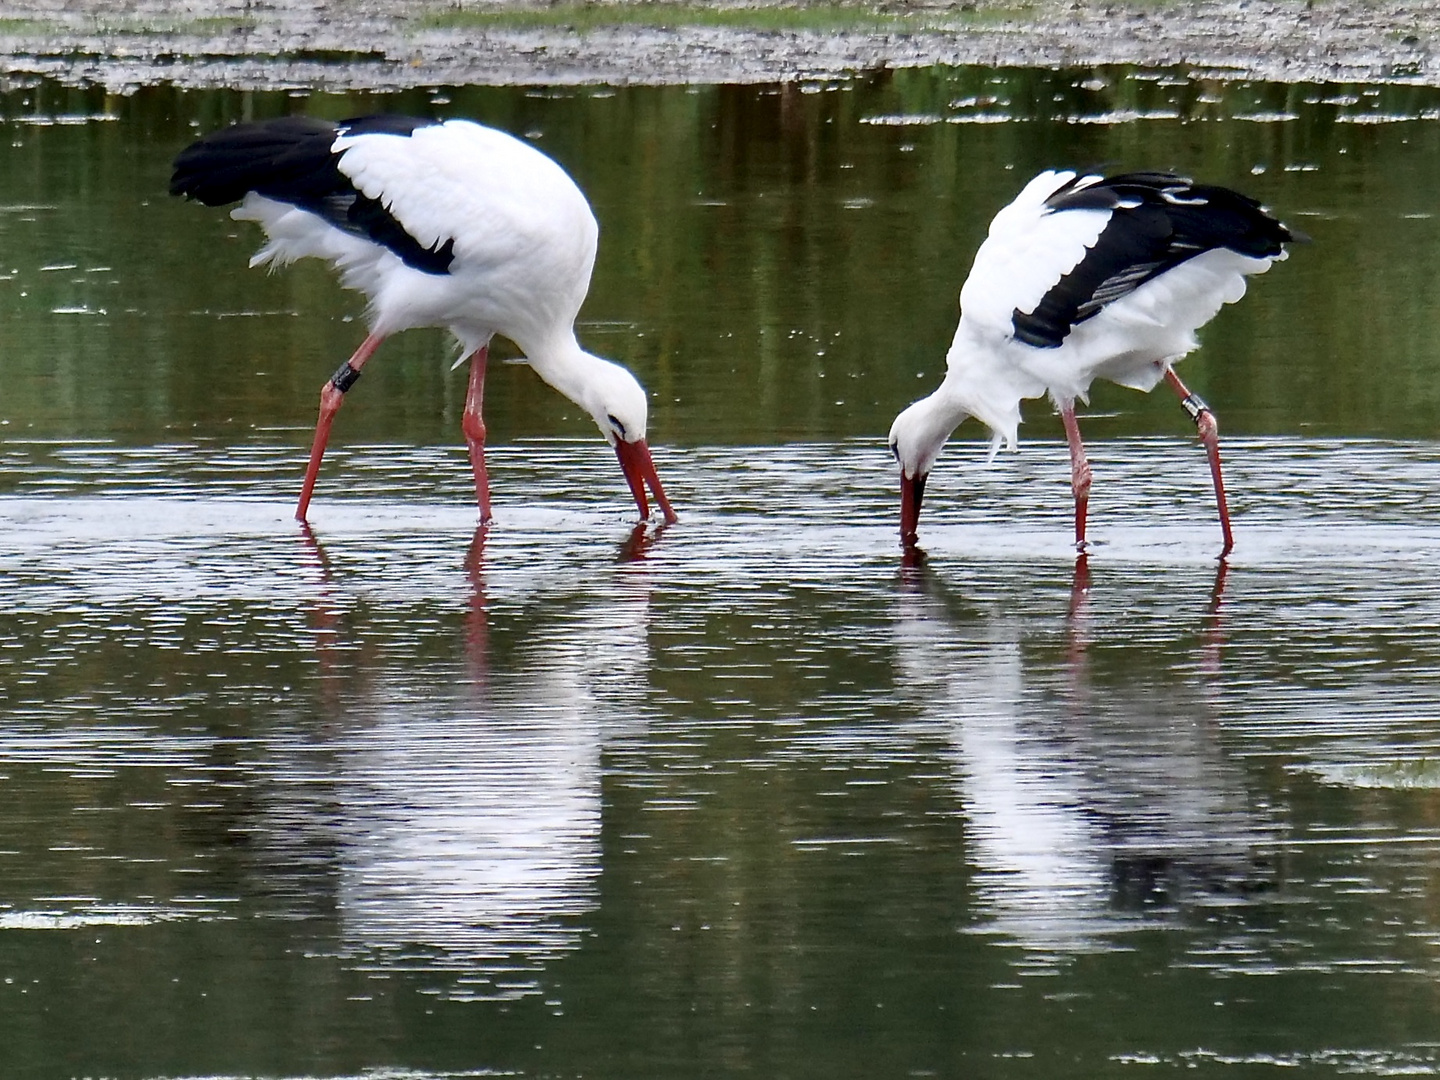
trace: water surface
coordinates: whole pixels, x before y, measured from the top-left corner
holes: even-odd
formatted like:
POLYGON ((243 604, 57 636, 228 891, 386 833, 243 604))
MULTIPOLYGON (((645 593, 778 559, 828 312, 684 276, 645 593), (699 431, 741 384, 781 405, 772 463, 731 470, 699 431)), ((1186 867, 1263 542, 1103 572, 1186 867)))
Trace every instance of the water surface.
POLYGON ((1407 87, 1248 87, 1165 73, 959 71, 891 74, 834 86, 542 93, 465 89, 381 99, 141 92, 125 99, 32 86, 0 97, 11 147, 0 181, 0 584, 0 1071, 9 1076, 1121 1076, 1181 1068, 1219 1076, 1438 1072, 1440 696, 1440 446, 1434 443, 1433 176, 1440 142, 1434 91, 1407 87), (307 531, 290 519, 319 384, 362 335, 357 306, 316 266, 269 276, 243 270, 257 239, 216 212, 163 198, 169 156, 197 132, 236 117, 305 109, 337 117, 380 107, 479 116, 532 136, 583 180, 605 230, 583 337, 634 368, 652 392, 652 442, 681 522, 636 529, 614 458, 585 420, 520 367, 496 367, 488 398, 497 522, 478 535, 458 424, 464 385, 443 335, 415 332, 388 344, 342 412, 307 531), (990 216, 1033 170, 1061 160, 1175 167, 1249 189, 1316 237, 1218 319, 1184 372, 1219 409, 1238 546, 1223 566, 1206 462, 1174 401, 1106 388, 1091 408, 1094 553, 1080 566, 1069 548, 1068 462, 1056 422, 1032 402, 1020 451, 987 467, 981 441, 953 445, 929 485, 922 561, 903 564, 895 540, 895 476, 882 439, 895 410, 937 382, 960 280, 990 216))

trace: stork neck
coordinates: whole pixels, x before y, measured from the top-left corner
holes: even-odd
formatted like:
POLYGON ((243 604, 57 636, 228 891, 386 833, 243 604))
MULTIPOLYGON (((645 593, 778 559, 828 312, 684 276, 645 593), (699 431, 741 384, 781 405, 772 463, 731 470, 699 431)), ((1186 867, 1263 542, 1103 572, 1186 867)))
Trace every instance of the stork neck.
POLYGON ((962 396, 955 393, 951 378, 947 375, 941 386, 928 396, 914 403, 909 410, 909 421, 921 451, 918 473, 928 473, 944 444, 959 425, 973 413, 962 396))
POLYGON ((532 348, 522 344, 529 364, 544 381, 573 402, 588 409, 587 391, 594 383, 599 372, 611 363, 582 350, 571 330, 555 338, 538 343, 532 348))
POLYGON ((979 339, 963 317, 947 356, 947 375, 934 396, 946 401, 951 409, 977 418, 1013 448, 1016 442, 1020 420, 1019 402, 1025 398, 1039 396, 1045 392, 1044 384, 1025 372, 1003 351, 979 339))

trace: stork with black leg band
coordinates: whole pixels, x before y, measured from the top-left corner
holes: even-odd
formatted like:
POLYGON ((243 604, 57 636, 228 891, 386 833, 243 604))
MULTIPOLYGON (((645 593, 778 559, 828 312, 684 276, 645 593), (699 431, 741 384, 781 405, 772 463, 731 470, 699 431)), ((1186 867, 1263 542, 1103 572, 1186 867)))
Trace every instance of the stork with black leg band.
POLYGON ((304 522, 335 415, 367 360, 387 337, 410 328, 436 325, 451 330, 471 368, 462 425, 469 451, 481 523, 490 520, 488 475, 485 464, 482 395, 488 344, 496 334, 511 339, 543 381, 585 409, 616 453, 641 519, 647 521, 652 493, 666 524, 677 520, 658 477, 646 439, 649 398, 628 369, 585 351, 575 336, 575 318, 588 290, 599 228, 586 197, 560 165, 515 136, 468 121, 377 115, 337 122, 308 116, 287 116, 225 128, 198 139, 177 156, 170 191, 214 207, 239 202, 232 218, 258 222, 270 240, 251 263, 281 265, 308 256, 322 257, 340 271, 343 284, 367 294, 369 335, 325 385, 295 517, 304 522))
POLYGON ((916 546, 924 480, 953 431, 970 416, 981 420, 993 433, 992 447, 1015 446, 1022 400, 1047 395, 1061 415, 1070 452, 1076 548, 1083 553, 1092 476, 1075 411, 1097 378, 1147 392, 1165 379, 1177 393, 1209 456, 1223 538, 1222 557, 1234 547, 1218 449, 1218 422, 1207 404, 1182 384, 1172 367, 1200 344, 1194 334, 1226 304, 1244 296, 1247 277, 1264 272, 1287 255, 1285 244, 1305 240, 1246 195, 1165 172, 1135 172, 1110 177, 1049 169, 1039 174, 994 218, 961 291, 962 312, 946 360, 946 375, 939 389, 900 412, 892 426, 888 443, 899 467, 901 486, 900 537, 904 549, 916 546))

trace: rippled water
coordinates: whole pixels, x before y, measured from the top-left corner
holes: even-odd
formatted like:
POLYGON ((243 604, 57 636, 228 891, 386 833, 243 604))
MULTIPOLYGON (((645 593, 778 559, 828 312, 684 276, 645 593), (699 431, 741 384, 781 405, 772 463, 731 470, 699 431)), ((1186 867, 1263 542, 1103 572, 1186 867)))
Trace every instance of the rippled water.
POLYGON ((313 534, 290 521, 295 455, 275 448, 8 447, 18 493, 0 500, 0 564, 8 599, 0 644, 0 811, 9 822, 0 924, 7 1042, 19 1065, 99 1063, 128 1076, 227 1071, 330 1075, 396 1058, 443 1076, 477 1063, 522 1073, 666 1074, 702 1061, 770 1072, 982 1069, 1012 1075, 1291 1064, 1346 1072, 1435 1071, 1428 992, 1440 970, 1440 936, 1430 914, 1440 835, 1435 817, 1440 601, 1431 583, 1440 545, 1440 453, 1427 444, 1236 439, 1227 444, 1239 544, 1222 569, 1202 452, 1189 441, 1113 440, 1096 445, 1095 551, 1082 572, 1068 549, 1068 465, 1062 444, 1034 440, 987 470, 982 445, 959 446, 936 472, 923 566, 899 564, 889 460, 869 442, 664 451, 661 466, 686 513, 673 528, 634 530, 604 447, 556 440, 496 448, 497 523, 478 539, 455 451, 372 446, 337 456, 337 472, 362 471, 368 487, 316 502, 313 534), (94 1018, 60 1058, 28 1025, 82 1002, 94 1018), (196 1033, 165 1055, 157 999, 196 1033))
POLYGON ((466 90, 381 101, 314 98, 316 111, 461 106, 533 135, 585 177, 607 231, 585 334, 638 371, 652 390, 657 464, 682 520, 638 529, 612 452, 522 369, 496 367, 491 422, 496 523, 478 534, 447 344, 419 333, 393 343, 345 407, 305 530, 291 519, 318 383, 353 343, 355 305, 317 271, 246 275, 249 237, 212 212, 160 200, 168 157, 195 129, 287 100, 147 91, 114 101, 38 87, 2 95, 14 167, 3 175, 0 403, 0 1073, 7 1077, 892 1076, 1096 1077, 1155 1072, 1429 1075, 1438 1072, 1440 784, 1440 443, 1432 442, 1435 361, 1427 176, 1440 144, 1429 90, 1236 86, 1168 73, 964 71, 888 76, 844 86, 555 94, 466 90), (901 560, 895 470, 882 440, 893 412, 936 380, 964 258, 1020 173, 1062 149, 1089 159, 1190 167, 1252 186, 1318 237, 1219 320, 1185 370, 1218 406, 1238 546, 1223 566, 1207 465, 1173 400, 1104 391, 1085 420, 1095 472, 1089 558, 1075 562, 1067 452, 1045 407, 1031 403, 1020 449, 988 466, 980 434, 962 429, 928 486, 922 560, 901 560))

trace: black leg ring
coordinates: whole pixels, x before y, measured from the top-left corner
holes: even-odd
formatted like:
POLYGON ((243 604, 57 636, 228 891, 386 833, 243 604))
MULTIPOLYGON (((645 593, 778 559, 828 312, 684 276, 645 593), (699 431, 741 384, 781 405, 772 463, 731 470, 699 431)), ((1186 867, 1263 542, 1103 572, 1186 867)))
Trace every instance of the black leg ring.
POLYGON ((348 361, 340 366, 332 377, 331 382, 341 393, 347 393, 361 376, 361 372, 352 367, 348 361))
POLYGON ((1181 401, 1182 406, 1191 419, 1198 425, 1202 414, 1211 411, 1207 403, 1197 394, 1191 393, 1181 401))

